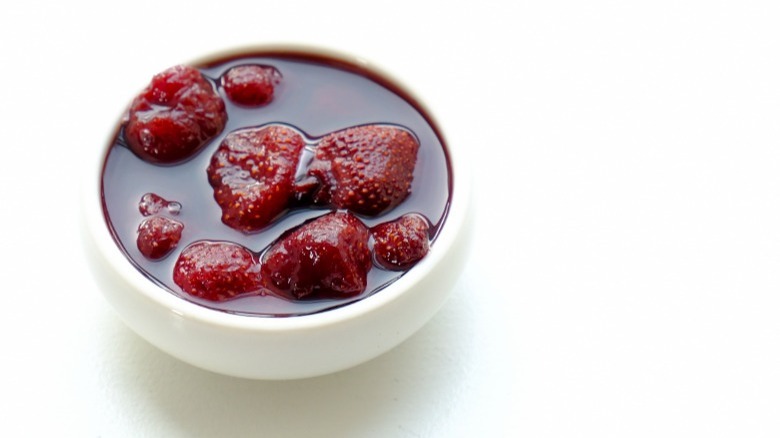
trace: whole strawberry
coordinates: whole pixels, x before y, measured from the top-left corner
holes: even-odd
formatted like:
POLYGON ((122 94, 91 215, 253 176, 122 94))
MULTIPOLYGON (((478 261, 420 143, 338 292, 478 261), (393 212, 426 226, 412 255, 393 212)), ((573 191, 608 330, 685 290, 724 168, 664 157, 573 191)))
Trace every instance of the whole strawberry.
POLYGON ((230 242, 199 241, 190 245, 181 252, 174 267, 173 278, 175 283, 185 292, 193 296, 212 301, 222 301, 253 292, 257 292, 261 289, 260 268, 255 256, 252 252, 240 245, 230 242))
POLYGON ((262 277, 267 287, 278 294, 292 299, 344 298, 360 294, 366 289, 367 275, 372 265, 369 247, 369 231, 358 218, 347 212, 332 212, 307 223, 282 236, 264 255, 262 261, 262 277))
POLYGON ((161 216, 153 216, 143 221, 138 228, 137 247, 142 254, 149 259, 153 260, 157 260, 161 259, 170 253, 179 243, 184 226, 180 221, 161 216))
POLYGON ((314 203, 322 203, 368 216, 378 215, 396 206, 410 194, 419 145, 415 137, 407 131, 397 127, 381 125, 367 125, 350 128, 332 133, 322 138, 317 145, 314 159, 307 173, 319 182, 319 186, 313 194, 314 203))
POLYGON ((407 214, 393 221, 379 224, 371 229, 374 240, 373 250, 375 259, 381 266, 391 270, 404 270, 413 266, 426 255, 429 249, 429 223, 425 218, 417 214, 407 214))
POLYGON ((222 76, 222 83, 226 94, 231 101, 240 105, 249 106, 261 106, 270 103, 274 95, 275 87, 281 82, 281 75, 275 67, 252 64, 237 66, 230 69, 222 76))
POLYGON ((153 163, 172 164, 187 159, 223 130, 227 119, 224 102, 211 85, 196 68, 186 66, 177 66, 166 70, 154 77, 151 82, 135 99, 130 106, 124 133, 128 145, 132 151, 142 159, 153 163))
POLYGON ((285 211, 292 196, 295 182, 295 174, 305 142, 301 134, 288 127, 281 125, 269 125, 259 128, 254 128, 235 131, 226 136, 212 157, 207 171, 209 181, 214 190, 214 197, 222 210, 222 222, 231 227, 242 232, 254 232, 263 228, 285 211))

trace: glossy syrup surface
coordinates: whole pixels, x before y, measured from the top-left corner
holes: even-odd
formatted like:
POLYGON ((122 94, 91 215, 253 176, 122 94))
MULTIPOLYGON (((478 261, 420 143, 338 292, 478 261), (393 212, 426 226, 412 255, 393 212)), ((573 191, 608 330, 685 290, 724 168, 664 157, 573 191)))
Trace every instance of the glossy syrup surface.
POLYGON ((120 125, 109 147, 102 176, 102 195, 107 223, 117 243, 130 261, 147 277, 171 293, 209 308, 238 314, 262 316, 288 316, 314 313, 351 303, 377 292, 403 275, 404 271, 391 271, 375 266, 369 271, 367 288, 363 294, 346 300, 292 301, 269 295, 246 296, 222 302, 200 300, 185 293, 173 282, 172 271, 179 253, 189 244, 199 240, 230 241, 243 245, 259 255, 283 233, 307 220, 332 211, 326 208, 305 208, 289 210, 270 226, 257 233, 244 234, 221 223, 221 211, 213 197, 213 191, 207 179, 206 170, 212 155, 224 137, 233 130, 274 123, 291 125, 306 135, 309 155, 318 138, 338 130, 363 124, 393 124, 405 127, 415 134, 420 144, 411 193, 400 205, 378 217, 357 216, 368 226, 392 220, 406 213, 418 213, 430 219, 434 237, 445 220, 451 192, 451 175, 446 148, 440 135, 423 111, 408 97, 387 82, 360 67, 324 58, 268 53, 236 57, 198 67, 214 85, 225 101, 228 117, 226 128, 192 159, 174 166, 153 165, 140 159, 126 147, 120 125), (136 247, 137 229, 144 218, 137 206, 146 193, 154 193, 168 200, 177 202, 182 206, 176 218, 185 225, 178 247, 164 259, 156 261, 147 260, 136 247), (243 64, 259 64, 274 66, 283 75, 271 103, 258 109, 236 106, 225 95, 220 85, 220 77, 228 68, 243 64))

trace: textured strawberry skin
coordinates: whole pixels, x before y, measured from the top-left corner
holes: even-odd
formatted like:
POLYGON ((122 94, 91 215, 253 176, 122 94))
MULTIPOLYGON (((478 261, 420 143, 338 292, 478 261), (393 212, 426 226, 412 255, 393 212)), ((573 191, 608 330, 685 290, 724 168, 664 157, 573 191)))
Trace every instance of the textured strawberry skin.
POLYGON ((262 275, 267 287, 275 293, 293 299, 316 298, 344 298, 360 294, 366 289, 367 275, 372 265, 369 247, 369 231, 361 221, 348 212, 332 212, 307 223, 283 235, 263 256, 262 275))
POLYGON ((245 106, 260 106, 268 104, 273 100, 275 88, 281 82, 281 75, 274 67, 258 65, 244 65, 234 67, 227 71, 222 77, 222 83, 226 94, 230 100, 237 104, 245 106))
POLYGON ((182 251, 174 267, 173 278, 175 283, 185 292, 193 296, 212 301, 223 301, 261 290, 260 267, 254 254, 243 246, 230 242, 199 241, 190 245, 182 251))
POLYGON ((410 194, 419 145, 415 137, 407 131, 396 127, 377 125, 367 125, 350 128, 332 133, 322 138, 318 143, 314 159, 308 171, 308 175, 317 179, 320 185, 313 197, 315 203, 326 204, 367 216, 376 216, 398 205, 410 194))
POLYGON ((416 214, 407 214, 393 221, 380 224, 371 229, 374 240, 373 250, 375 259, 382 267, 392 270, 405 270, 413 266, 427 254, 429 249, 429 222, 423 217, 416 214))
POLYGON ((225 125, 227 118, 224 102, 209 83, 196 68, 186 66, 175 66, 155 75, 151 82, 132 102, 128 112, 124 135, 131 150, 142 159, 156 164, 172 164, 188 159, 203 146, 221 132, 225 125))
POLYGON ((227 135, 213 156, 207 170, 209 181, 214 190, 214 197, 222 210, 222 222, 234 229, 248 233, 261 230, 286 210, 294 192, 295 174, 305 142, 301 134, 283 125, 269 125, 264 127, 246 129, 233 132, 227 135))
POLYGON ((161 216, 153 216, 143 221, 138 228, 137 246, 140 252, 146 257, 152 260, 158 260, 169 254, 179 244, 184 226, 180 221, 161 216))

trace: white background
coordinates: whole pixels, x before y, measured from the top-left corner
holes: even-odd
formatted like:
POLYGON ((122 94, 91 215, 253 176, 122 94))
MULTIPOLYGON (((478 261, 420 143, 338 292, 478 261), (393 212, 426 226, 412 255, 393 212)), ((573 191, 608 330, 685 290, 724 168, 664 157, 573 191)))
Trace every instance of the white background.
POLYGON ((780 437, 780 9, 771 1, 534 2, 312 1, 193 2, 116 2, 52 1, 0 6, 0 193, 2 197, 0 261, 0 436, 184 437, 199 436, 448 437, 497 436, 558 437, 695 436, 780 437), (78 187, 83 158, 99 152, 125 103, 159 70, 221 49, 261 42, 297 42, 324 45, 367 58, 414 86, 444 125, 452 147, 470 153, 476 178, 474 194, 478 233, 471 260, 449 301, 431 323, 394 351, 355 369, 319 378, 286 382, 245 381, 204 372, 166 356, 128 330, 102 299, 83 260, 78 229, 78 187))

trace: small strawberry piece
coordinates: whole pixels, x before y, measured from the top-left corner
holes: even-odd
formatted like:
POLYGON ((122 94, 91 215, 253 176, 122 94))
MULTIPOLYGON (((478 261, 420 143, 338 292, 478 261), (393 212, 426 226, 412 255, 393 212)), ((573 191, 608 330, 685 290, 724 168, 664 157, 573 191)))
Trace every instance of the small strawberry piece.
POLYGON ((369 125, 346 129, 330 134, 321 139, 317 147, 314 159, 307 174, 314 177, 322 184, 313 196, 314 203, 324 203, 365 215, 372 216, 378 215, 396 206, 410 194, 419 145, 415 137, 406 130, 390 126, 369 125))
POLYGON ((174 267, 173 278, 175 283, 185 292, 193 296, 212 301, 222 301, 253 292, 258 292, 261 287, 259 272, 260 267, 254 254, 243 246, 229 242, 200 241, 190 245, 182 251, 174 267))
POLYGON ((243 65, 232 68, 225 73, 222 78, 222 83, 225 91, 229 99, 235 103, 247 106, 260 106, 268 104, 272 101, 276 85, 280 83, 282 77, 278 70, 271 66, 255 65, 243 65))
POLYGON ((154 193, 147 193, 142 196, 138 206, 140 211, 143 216, 149 216, 157 214, 164 210, 173 215, 178 215, 181 209, 181 204, 175 201, 169 201, 154 193))
POLYGON ((333 212, 320 217, 287 233, 270 248, 263 257, 262 274, 266 286, 271 290, 283 296, 294 299, 346 298, 360 294, 366 289, 367 275, 371 267, 371 257, 368 245, 369 231, 358 218, 347 212, 333 212))
POLYGON ((423 217, 416 214, 407 214, 394 221, 382 223, 372 228, 371 231, 374 238, 374 258, 381 266, 391 270, 406 270, 414 265, 426 255, 429 249, 429 222, 423 217))
POLYGON ((295 175, 299 159, 305 145, 303 137, 295 131, 283 125, 269 125, 264 127, 240 130, 230 133, 223 141, 213 156, 207 170, 209 181, 214 189, 214 197, 223 211, 222 222, 238 231, 253 232, 262 229, 287 209, 290 200, 294 194, 295 175))
POLYGON ((135 98, 130 107, 124 134, 129 147, 140 158, 149 162, 161 164, 172 164, 189 158, 199 149, 223 130, 227 119, 224 102, 211 85, 196 68, 186 66, 176 66, 156 75, 148 86, 135 98))
POLYGON ((154 216, 143 221, 138 228, 137 247, 142 254, 149 259, 154 260, 159 260, 167 255, 178 245, 184 226, 181 222, 166 217, 158 216, 154 216))

